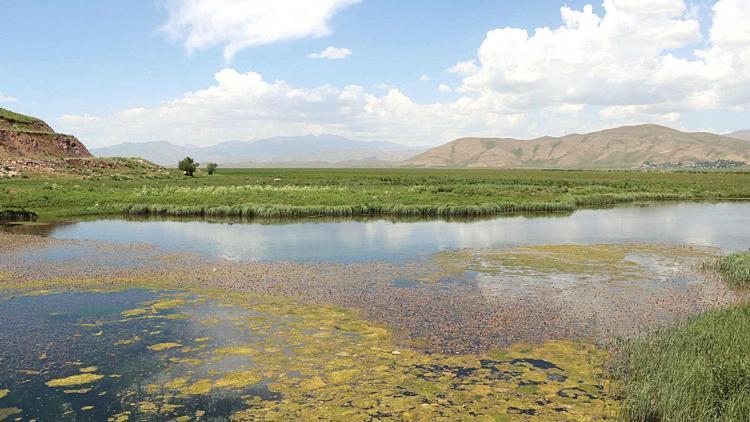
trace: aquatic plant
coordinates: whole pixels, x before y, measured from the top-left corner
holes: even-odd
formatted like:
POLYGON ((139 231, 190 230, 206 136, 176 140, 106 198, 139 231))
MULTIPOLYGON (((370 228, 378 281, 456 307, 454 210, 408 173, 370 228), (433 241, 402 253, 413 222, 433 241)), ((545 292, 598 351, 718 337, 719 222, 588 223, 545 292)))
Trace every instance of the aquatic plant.
POLYGON ((626 203, 675 200, 719 199, 750 199, 750 173, 671 173, 632 171, 608 172, 602 171, 376 169, 225 169, 211 177, 196 173, 197 177, 184 178, 176 170, 157 179, 137 172, 126 178, 79 178, 20 179, 7 181, 0 193, 0 203, 9 208, 26 208, 39 213, 41 218, 77 215, 101 215, 122 213, 144 215, 187 216, 224 216, 249 218, 389 215, 403 217, 477 217, 516 212, 569 212, 582 207, 600 207, 626 203))
POLYGON ((635 421, 655 421, 659 420, 680 421, 733 421, 746 420, 750 412, 750 324, 750 303, 726 309, 711 311, 669 328, 665 328, 634 340, 619 342, 619 351, 612 367, 615 389, 624 399, 621 415, 623 419, 635 421))
POLYGON ((741 252, 722 257, 718 261, 717 268, 718 270, 726 281, 732 284, 745 286, 750 285, 750 252, 741 252))

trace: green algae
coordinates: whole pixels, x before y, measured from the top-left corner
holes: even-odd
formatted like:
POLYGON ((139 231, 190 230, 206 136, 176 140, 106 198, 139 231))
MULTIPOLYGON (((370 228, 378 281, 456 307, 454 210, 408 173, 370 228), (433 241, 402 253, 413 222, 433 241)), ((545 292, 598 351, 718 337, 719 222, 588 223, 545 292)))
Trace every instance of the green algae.
POLYGON ((0 398, 2 398, 6 396, 6 395, 10 393, 10 390, 8 389, 0 389, 0 398))
POLYGON ((250 342, 186 349, 185 356, 167 359, 170 365, 164 374, 183 374, 175 377, 162 377, 147 388, 151 395, 139 404, 141 412, 164 413, 164 409, 178 398, 218 394, 220 390, 236 391, 239 395, 265 384, 271 397, 277 395, 284 400, 259 399, 257 395, 245 395, 247 409, 234 413, 233 420, 344 418, 356 420, 377 417, 425 420, 438 417, 458 418, 467 414, 490 418, 508 417, 516 412, 533 413, 541 418, 597 419, 613 415, 618 402, 608 396, 602 369, 607 353, 590 344, 560 341, 536 345, 523 345, 482 355, 457 355, 426 354, 413 350, 395 347, 390 332, 385 328, 359 319, 350 312, 329 306, 302 305, 286 299, 223 292, 220 296, 207 292, 200 292, 210 298, 222 302, 217 308, 251 311, 252 316, 236 316, 227 318, 234 326, 255 335, 250 342), (207 364, 237 358, 246 369, 222 370, 207 364), (528 362, 545 362, 540 368, 528 362), (165 395, 160 391, 174 391, 165 395))
POLYGON ((50 387, 63 387, 83 385, 93 383, 105 377, 102 375, 90 373, 84 373, 82 374, 74 375, 69 377, 49 380, 45 384, 50 387))
POLYGON ((22 412, 21 409, 14 407, 11 407, 7 408, 0 408, 0 421, 4 421, 9 418, 16 415, 20 414, 22 412))
POLYGON ((579 279, 595 278, 617 281, 640 280, 649 276, 651 269, 642 263, 642 257, 647 257, 650 261, 670 266, 676 261, 694 264, 717 255, 716 249, 695 246, 646 244, 595 244, 591 245, 563 244, 558 245, 524 246, 500 250, 466 250, 443 252, 437 254, 432 258, 442 271, 455 272, 470 271, 492 275, 529 276, 571 275, 579 279))
MULTIPOLYGON (((479 355, 428 354, 395 345, 391 332, 385 327, 361 319, 353 312, 330 306, 303 304, 288 298, 221 291, 191 290, 161 294, 160 300, 141 303, 135 309, 147 310, 114 322, 144 321, 143 316, 159 317, 166 313, 191 315, 188 324, 220 331, 231 329, 234 335, 210 339, 197 335, 184 338, 160 338, 161 344, 139 345, 146 330, 127 333, 117 345, 137 347, 158 357, 162 365, 158 371, 125 391, 117 393, 128 413, 113 414, 109 420, 124 420, 138 414, 170 419, 193 416, 196 409, 183 405, 202 397, 220 397, 228 393, 241 397, 245 408, 234 413, 233 420, 282 419, 458 419, 472 414, 476 419, 489 418, 500 419, 532 414, 541 419, 599 419, 614 415, 618 401, 607 395, 608 385, 601 372, 607 354, 592 344, 560 341, 536 345, 523 345, 479 355), (198 302, 215 312, 190 312, 198 302)), ((49 387, 86 385, 104 377, 93 373, 81 374, 46 382, 49 387)), ((80 369, 90 369, 79 362, 80 369)))
POLYGON ((182 345, 182 344, 174 342, 166 342, 164 343, 160 343, 149 346, 148 345, 148 349, 155 351, 160 351, 167 350, 179 347, 183 346, 182 345))

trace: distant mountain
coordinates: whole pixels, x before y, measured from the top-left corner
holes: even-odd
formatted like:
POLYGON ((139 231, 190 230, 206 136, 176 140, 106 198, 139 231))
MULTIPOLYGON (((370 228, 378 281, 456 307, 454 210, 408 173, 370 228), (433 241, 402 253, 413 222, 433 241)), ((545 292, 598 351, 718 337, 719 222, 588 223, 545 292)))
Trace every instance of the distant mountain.
POLYGON ((639 167, 645 163, 692 163, 704 160, 728 160, 750 162, 750 143, 735 138, 708 133, 687 133, 657 125, 639 125, 622 127, 588 134, 573 134, 561 137, 546 137, 530 140, 519 140, 507 138, 461 138, 439 147, 433 148, 406 161, 404 165, 430 167, 434 166, 451 167, 502 168, 625 168, 639 167))
POLYGON ((741 139, 746 141, 750 141, 750 130, 740 130, 742 131, 738 131, 725 135, 737 139, 741 139))
POLYGON ((92 149, 92 153, 98 157, 140 157, 162 165, 175 165, 180 158, 190 156, 199 162, 213 161, 222 164, 231 164, 239 166, 254 166, 269 163, 285 163, 289 164, 313 162, 332 163, 358 161, 400 161, 424 150, 412 148, 389 142, 370 142, 356 141, 333 135, 309 135, 293 137, 276 137, 251 141, 230 141, 207 147, 189 146, 180 146, 164 141, 137 143, 124 143, 108 147, 92 149))
POLYGON ((45 158, 91 157, 90 153, 84 145, 74 136, 56 133, 50 126, 40 119, 16 113, 6 109, 0 108, 0 158, 45 158))

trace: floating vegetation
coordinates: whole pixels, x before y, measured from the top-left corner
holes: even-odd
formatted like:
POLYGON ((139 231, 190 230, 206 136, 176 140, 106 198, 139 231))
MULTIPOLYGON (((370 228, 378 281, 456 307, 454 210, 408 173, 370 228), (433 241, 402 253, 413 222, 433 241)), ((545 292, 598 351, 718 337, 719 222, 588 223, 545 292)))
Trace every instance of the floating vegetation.
POLYGON ((468 270, 481 273, 517 276, 536 276, 569 274, 575 276, 578 281, 599 277, 600 279, 617 281, 640 280, 647 278, 653 266, 661 263, 666 266, 674 268, 677 261, 680 268, 689 268, 690 264, 694 264, 716 256, 717 251, 711 248, 688 246, 645 244, 595 244, 591 245, 571 244, 558 245, 524 246, 495 251, 471 250, 444 252, 436 255, 436 262, 444 268, 454 271, 468 270))
POLYGON ((10 391, 11 390, 5 389, 0 389, 0 398, 2 398, 6 396, 10 391))
POLYGON ((102 375, 90 373, 83 373, 85 374, 80 374, 58 379, 53 379, 44 383, 50 387, 61 387, 76 386, 80 385, 89 384, 100 380, 105 377, 102 375))
MULTIPOLYGON (((518 345, 508 349, 477 355, 427 354, 395 345, 388 329, 355 317, 351 312, 328 306, 305 305, 283 298, 224 292, 166 292, 137 304, 120 299, 141 294, 136 291, 104 293, 70 293, 54 298, 57 304, 86 294, 86 307, 96 303, 99 296, 122 306, 112 308, 109 316, 96 315, 96 325, 91 318, 60 319, 58 329, 86 331, 106 327, 102 336, 66 336, 60 341, 71 341, 70 356, 49 352, 46 361, 31 360, 29 364, 54 374, 72 365, 78 367, 79 374, 45 381, 43 388, 72 387, 63 391, 74 407, 69 412, 110 420, 194 417, 202 410, 206 416, 239 420, 275 419, 456 418, 471 414, 478 418, 507 418, 520 414, 556 419, 598 419, 616 414, 617 402, 609 397, 601 367, 608 354, 591 344, 562 341, 549 342, 542 345, 518 345), (146 335, 159 341, 150 345, 137 341, 115 346, 113 336, 128 340, 146 335), (89 351, 95 356, 113 355, 119 363, 112 367, 112 359, 90 360, 89 351), (128 309, 147 309, 151 319, 139 313, 122 316, 128 309), (190 314, 189 320, 159 318, 171 314, 190 314), (74 346, 80 340, 93 345, 79 350, 74 346), (106 377, 95 370, 123 375, 106 377), (157 303, 175 305, 153 307, 157 303)), ((59 418, 59 404, 20 401, 29 417, 59 418)), ((18 378, 19 395, 8 394, 12 405, 31 385, 18 378)), ((50 296, 28 296, 23 301, 47 300, 50 296)), ((74 306, 67 306, 72 316, 78 312, 74 306)), ((47 401, 60 399, 49 395, 47 401)))
POLYGON ((161 343, 148 346, 148 350, 149 349, 153 351, 160 351, 167 350, 179 347, 183 346, 182 345, 182 344, 174 342, 167 342, 165 343, 161 343))

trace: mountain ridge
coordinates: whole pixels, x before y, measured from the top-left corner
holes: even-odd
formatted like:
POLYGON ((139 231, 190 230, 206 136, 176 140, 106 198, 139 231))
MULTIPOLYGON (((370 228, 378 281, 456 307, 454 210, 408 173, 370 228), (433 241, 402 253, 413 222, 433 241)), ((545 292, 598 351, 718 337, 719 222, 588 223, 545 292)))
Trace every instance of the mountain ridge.
POLYGON ((248 141, 228 141, 205 147, 191 145, 179 146, 166 141, 154 141, 138 143, 125 143, 91 150, 94 155, 100 157, 127 156, 138 156, 159 164, 174 165, 181 157, 190 156, 200 162, 213 161, 220 164, 265 163, 325 162, 332 163, 365 160, 388 161, 400 161, 424 150, 407 147, 396 143, 373 141, 357 141, 334 135, 306 135, 304 136, 281 136, 248 141))
POLYGON ((429 150, 405 161, 402 165, 415 167, 523 168, 628 168, 639 167, 647 163, 692 163, 701 161, 724 160, 750 162, 750 144, 735 138, 704 132, 691 133, 653 124, 625 126, 584 134, 571 134, 559 137, 548 136, 526 140, 507 138, 485 138, 463 137, 429 150))

